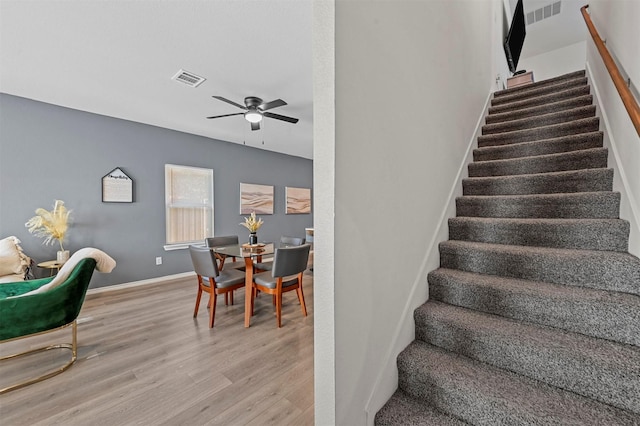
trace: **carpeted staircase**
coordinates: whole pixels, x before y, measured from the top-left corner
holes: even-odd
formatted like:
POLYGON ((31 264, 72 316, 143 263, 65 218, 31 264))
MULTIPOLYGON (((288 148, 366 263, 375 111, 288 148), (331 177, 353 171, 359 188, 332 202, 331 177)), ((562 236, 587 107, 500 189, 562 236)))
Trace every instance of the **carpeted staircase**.
POLYGON ((607 168, 607 154, 584 70, 525 86, 496 92, 474 154, 474 162, 468 165, 469 178, 463 180, 463 196, 456 200, 456 217, 449 220, 449 240, 440 244, 440 267, 428 274, 430 299, 415 311, 415 340, 398 355, 399 389, 375 416, 375 425, 640 425, 640 260, 628 253, 629 223, 618 218, 620 194, 612 191, 613 170, 607 168))

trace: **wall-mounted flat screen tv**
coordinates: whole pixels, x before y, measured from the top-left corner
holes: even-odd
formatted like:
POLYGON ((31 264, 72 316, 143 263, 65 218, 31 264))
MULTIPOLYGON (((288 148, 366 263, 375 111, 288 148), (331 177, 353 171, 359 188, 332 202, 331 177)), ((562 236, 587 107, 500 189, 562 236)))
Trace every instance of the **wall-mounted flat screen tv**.
POLYGON ((516 73, 518 63, 526 35, 526 30, 525 17, 523 9, 523 0, 518 0, 508 34, 504 42, 504 49, 509 68, 512 73, 516 73))

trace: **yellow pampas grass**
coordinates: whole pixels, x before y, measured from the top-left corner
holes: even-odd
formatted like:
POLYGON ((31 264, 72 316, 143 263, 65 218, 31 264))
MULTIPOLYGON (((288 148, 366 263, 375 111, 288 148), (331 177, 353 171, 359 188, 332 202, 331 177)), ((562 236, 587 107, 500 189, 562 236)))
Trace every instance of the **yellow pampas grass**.
POLYGON ((36 236, 45 238, 43 244, 54 244, 54 241, 58 241, 61 249, 64 251, 63 242, 66 236, 68 229, 70 215, 71 211, 66 208, 62 200, 55 200, 53 211, 48 211, 42 208, 35 209, 36 216, 32 217, 25 225, 28 229, 28 231, 36 236))
POLYGON ((254 213, 253 211, 249 217, 245 217, 245 222, 239 224, 241 225, 248 229, 251 233, 255 233, 260 227, 263 223, 263 220, 260 218, 256 219, 255 211, 254 213))

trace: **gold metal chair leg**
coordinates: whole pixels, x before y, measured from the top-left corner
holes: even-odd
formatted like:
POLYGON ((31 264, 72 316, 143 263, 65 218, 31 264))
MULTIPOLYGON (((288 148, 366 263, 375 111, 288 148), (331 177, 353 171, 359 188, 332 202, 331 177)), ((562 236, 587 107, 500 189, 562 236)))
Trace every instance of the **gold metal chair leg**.
POLYGON ((69 349, 71 352, 71 358, 67 363, 55 370, 34 378, 0 389, 0 395, 13 390, 14 390, 45 380, 61 373, 68 369, 77 359, 77 322, 74 320, 73 322, 60 327, 42 332, 7 340, 5 342, 11 341, 48 333, 60 330, 72 326, 72 343, 63 343, 41 347, 10 355, 0 358, 0 362, 17 358, 35 353, 42 352, 54 349, 69 349))

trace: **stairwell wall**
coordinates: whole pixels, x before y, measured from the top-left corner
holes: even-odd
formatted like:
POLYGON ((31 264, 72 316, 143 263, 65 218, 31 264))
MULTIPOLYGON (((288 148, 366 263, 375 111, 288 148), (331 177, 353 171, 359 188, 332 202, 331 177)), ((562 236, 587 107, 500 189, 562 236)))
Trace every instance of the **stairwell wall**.
MULTIPOLYGON (((621 192, 620 218, 630 221, 631 227, 628 252, 640 257, 640 171, 640 137, 635 130, 592 39, 589 37, 587 44, 587 72, 597 108, 597 115, 601 117, 601 128, 605 134, 604 142, 609 151, 609 166, 614 168, 614 190, 621 192)), ((637 24, 640 20, 640 2, 612 2, 604 0, 589 1, 589 12, 601 38, 606 41, 606 46, 619 65, 624 76, 630 78, 637 91, 640 84, 640 48, 638 43, 631 43, 630 40, 640 40, 640 28, 637 24)))
POLYGON ((586 39, 577 43, 537 55, 521 59, 519 68, 524 70, 533 71, 535 81, 540 81, 576 71, 583 70, 585 65, 586 51, 586 39))
MULTIPOLYGON (((317 276, 315 287, 334 286, 334 322, 316 323, 316 328, 335 326, 335 347, 317 348, 316 359, 325 356, 335 359, 335 401, 335 424, 346 425, 372 424, 374 414, 397 386, 394 371, 380 374, 413 338, 412 310, 428 298, 426 272, 438 266, 437 244, 441 239, 443 216, 453 198, 451 193, 490 91, 496 81, 494 26, 500 24, 501 2, 491 0, 474 2, 358 1, 337 0, 335 4, 335 154, 334 282, 324 282, 317 276), (370 396, 377 386, 379 395, 368 403, 370 396), (427 259, 425 253, 435 254, 427 259)), ((319 262, 327 255, 318 249, 315 257, 319 262)), ((316 395, 324 390, 316 385, 316 395)), ((316 170, 323 165, 315 161, 316 170)))

